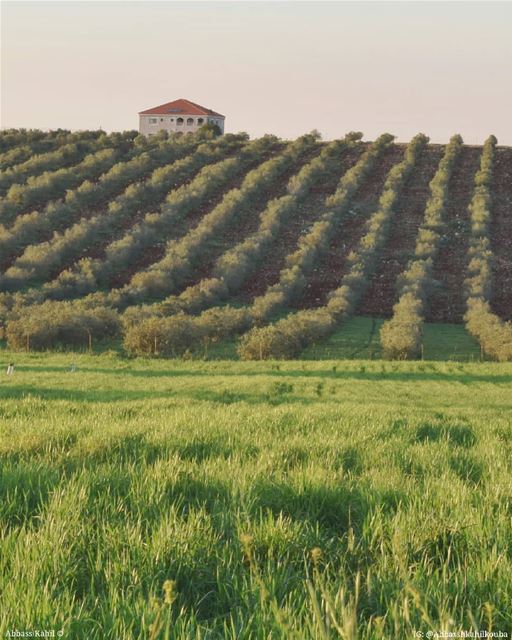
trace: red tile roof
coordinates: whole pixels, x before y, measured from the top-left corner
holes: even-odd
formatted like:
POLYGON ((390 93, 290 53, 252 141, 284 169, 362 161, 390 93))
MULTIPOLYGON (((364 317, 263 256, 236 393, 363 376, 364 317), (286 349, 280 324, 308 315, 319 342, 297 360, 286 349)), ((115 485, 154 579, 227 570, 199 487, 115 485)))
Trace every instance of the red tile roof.
POLYGON ((142 115, 151 114, 166 115, 170 113, 186 115, 205 115, 216 116, 224 118, 225 116, 209 109, 185 99, 178 99, 138 113, 142 115))

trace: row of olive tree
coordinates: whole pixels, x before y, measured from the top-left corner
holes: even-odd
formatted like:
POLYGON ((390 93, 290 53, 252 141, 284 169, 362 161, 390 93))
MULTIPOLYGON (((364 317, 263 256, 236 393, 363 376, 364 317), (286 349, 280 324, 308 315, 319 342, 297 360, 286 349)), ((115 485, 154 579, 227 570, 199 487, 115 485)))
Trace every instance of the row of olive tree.
MULTIPOLYGON (((23 163, 37 153, 28 143, 24 145, 16 146, 0 154, 0 172, 3 172, 18 164, 23 163)), ((54 142, 52 146, 52 140, 47 141, 47 148, 42 152, 47 152, 50 150, 54 150, 58 145, 54 142)))
POLYGON ((117 196, 132 183, 144 179, 160 166, 174 162, 193 150, 199 141, 191 140, 192 136, 185 136, 172 141, 150 139, 153 144, 147 147, 134 145, 129 160, 117 162, 95 181, 85 179, 75 190, 68 190, 64 199, 53 201, 43 208, 24 215, 18 215, 10 227, 0 226, 0 254, 2 258, 0 266, 5 269, 6 262, 23 251, 26 246, 49 239, 55 230, 62 231, 78 221, 82 217, 91 217, 97 208, 107 206, 108 202, 117 196))
MULTIPOLYGON (((246 143, 243 139, 228 140, 225 147, 202 148, 186 158, 158 168, 152 172, 149 179, 132 184, 120 195, 110 201, 105 209, 91 218, 85 217, 61 233, 55 232, 53 238, 46 242, 28 246, 23 253, 4 274, 0 281, 5 289, 13 290, 35 281, 43 281, 76 260, 88 249, 111 238, 113 233, 120 232, 145 210, 150 209, 178 185, 191 179, 204 164, 217 160, 228 153, 230 141, 236 148, 246 143)), ((37 301, 39 295, 45 295, 49 292, 41 291, 34 294, 37 301)), ((60 289, 64 284, 57 282, 56 286, 60 289)), ((74 285, 71 273, 70 287, 74 285)), ((27 298, 33 300, 33 294, 27 298)), ((83 286, 89 286, 84 281, 83 286)))
POLYGON ((355 250, 351 251, 346 260, 347 266, 339 287, 330 293, 326 305, 317 309, 301 311, 291 314, 271 325, 254 328, 242 337, 238 349, 239 356, 244 359, 294 358, 307 346, 328 335, 338 326, 341 320, 352 312, 363 294, 380 253, 389 234, 389 229, 395 207, 403 186, 428 142, 428 138, 422 134, 417 134, 409 144, 405 152, 403 160, 389 171, 376 211, 370 217, 366 223, 364 233, 355 250))
MULTIPOLYGON (((23 145, 45 144, 56 140, 64 143, 69 141, 84 140, 92 140, 106 134, 103 130, 84 130, 72 132, 68 130, 60 128, 48 131, 44 131, 37 129, 18 128, 20 129, 11 128, 0 130, 0 152, 4 153, 18 146, 23 145), (67 139, 71 136, 71 140, 67 139)), ((138 132, 134 130, 127 131, 122 134, 130 137, 133 139, 138 136, 138 132)), ((39 147, 35 147, 35 153, 40 151, 39 147)), ((43 145, 42 150, 48 150, 43 145)))
POLYGON ((224 337, 250 327, 250 318, 245 309, 237 309, 231 308, 227 315, 217 308, 213 308, 197 317, 182 313, 178 313, 168 317, 155 316, 151 311, 146 308, 140 314, 128 313, 123 314, 123 344, 126 351, 133 355, 157 355, 175 357, 181 356, 188 351, 197 353, 200 348, 205 353, 210 345, 224 337))
POLYGON ((94 152, 88 155, 79 163, 70 167, 43 173, 37 176, 29 177, 24 184, 15 184, 10 187, 5 197, 0 203, 0 220, 3 225, 11 225, 17 216, 27 211, 31 207, 44 205, 50 201, 64 196, 67 190, 75 188, 86 179, 95 180, 104 172, 109 169, 123 157, 117 150, 110 148, 94 152))
POLYGON ((254 202, 264 197, 273 186, 277 185, 285 172, 316 144, 316 139, 310 136, 301 138, 290 144, 278 155, 263 162, 246 174, 240 186, 227 192, 217 206, 203 216, 197 225, 183 236, 171 240, 167 243, 165 255, 147 270, 135 274, 128 287, 132 302, 137 302, 149 295, 166 295, 174 292, 193 272, 201 256, 208 255, 212 243, 217 242, 220 235, 226 233, 230 225, 238 225, 247 217, 254 214, 254 202))
MULTIPOLYGON (((287 265, 282 271, 278 285, 274 285, 262 296, 256 298, 252 306, 240 308, 228 306, 211 308, 196 317, 188 316, 184 319, 183 314, 179 314, 179 324, 174 324, 173 318, 161 318, 163 327, 173 327, 173 333, 180 327, 195 336, 201 336, 198 345, 246 331, 252 326, 263 323, 275 311, 299 293, 301 284, 305 282, 305 275, 312 266, 312 254, 319 253, 333 229, 336 221, 347 211, 351 198, 375 163, 376 160, 393 140, 392 136, 385 134, 370 146, 356 164, 342 176, 336 192, 325 200, 330 209, 320 218, 324 224, 314 227, 302 237, 298 251, 293 254, 293 268, 287 265)), ((130 350, 140 331, 144 333, 150 325, 153 331, 158 322, 154 320, 149 324, 153 310, 149 307, 140 309, 135 307, 125 312, 124 319, 127 326, 126 335, 126 348, 130 350)))
MULTIPOLYGON (((255 142, 248 143, 244 137, 233 139, 223 137, 208 145, 202 145, 195 154, 175 163, 175 181, 172 189, 156 213, 146 213, 140 222, 132 226, 123 223, 121 237, 111 234, 114 238, 106 246, 100 258, 79 260, 73 267, 62 272, 54 282, 49 283, 45 288, 48 295, 61 298, 93 292, 99 287, 106 288, 111 287, 113 277, 118 277, 138 260, 146 248, 153 249, 157 245, 161 245, 167 236, 177 233, 184 218, 202 206, 207 206, 212 199, 254 162, 262 151, 255 142)), ((130 292, 126 287, 123 291, 113 290, 108 302, 120 307, 125 298, 129 300, 130 292)), ((159 200, 145 203, 144 210, 150 210, 159 200)))
POLYGON ((53 131, 46 132, 39 129, 13 128, 0 130, 0 152, 4 153, 18 146, 23 145, 30 144, 36 141, 42 141, 51 139, 59 134, 68 133, 70 131, 61 129, 53 131))
POLYGON ((196 313, 227 298, 238 290, 247 278, 261 262, 285 225, 315 184, 324 180, 329 174, 338 170, 338 159, 341 152, 359 143, 362 133, 349 133, 343 140, 335 141, 325 145, 320 153, 307 163, 295 174, 289 180, 286 194, 269 202, 259 217, 259 225, 256 231, 230 249, 224 252, 215 262, 212 277, 206 278, 187 288, 179 295, 171 295, 156 307, 158 315, 169 315, 180 312, 196 313))
POLYGON ((492 285, 492 253, 490 248, 489 229, 491 213, 491 189, 497 140, 494 136, 490 136, 485 143, 479 170, 475 177, 475 185, 472 200, 470 205, 471 229, 469 255, 468 276, 466 280, 467 306, 465 317, 467 329, 479 342, 484 353, 499 361, 512 361, 512 323, 504 321, 493 312, 489 303, 492 285))
POLYGON ((47 301, 43 304, 11 310, 9 319, 6 324, 5 333, 9 347, 16 350, 32 350, 36 351, 62 348, 91 349, 96 341, 110 340, 121 335, 121 323, 118 313, 114 310, 104 307, 95 307, 83 303, 69 302, 56 303, 52 301, 47 301))
POLYGON ((326 211, 299 240, 297 249, 286 257, 284 267, 280 273, 279 280, 275 285, 270 286, 265 293, 254 300, 250 310, 256 324, 262 324, 276 312, 297 298, 304 289, 307 279, 318 259, 324 253, 340 222, 349 210, 352 198, 374 166, 377 160, 394 139, 391 134, 383 134, 368 148, 356 164, 342 176, 334 193, 325 200, 326 211))
MULTIPOLYGON (((27 179, 37 177, 42 174, 59 170, 82 161, 86 155, 115 146, 112 136, 103 135, 95 139, 81 139, 59 146, 54 150, 44 153, 31 156, 26 161, 0 172, 0 193, 5 194, 6 199, 10 202, 18 202, 22 194, 21 188, 27 179)), ((117 145, 126 150, 132 144, 132 140, 125 140, 123 145, 117 145)))
POLYGON ((5 151, 0 154, 0 171, 4 171, 25 162, 33 157, 53 151, 64 145, 86 141, 99 137, 102 132, 86 131, 81 131, 72 133, 64 130, 58 130, 43 135, 42 137, 31 140, 28 139, 24 142, 16 145, 5 151))
POLYGON ((425 208, 424 219, 419 228, 413 257, 399 279, 399 301, 394 305, 392 318, 383 324, 380 333, 380 338, 384 356, 393 359, 417 358, 421 349, 424 318, 424 309, 432 282, 432 269, 434 260, 438 252, 444 226, 444 219, 448 193, 448 186, 455 163, 460 153, 463 142, 459 135, 455 135, 451 139, 440 162, 437 170, 430 184, 430 195, 425 208))
MULTIPOLYGON (((199 323, 191 316, 179 313, 166 319, 142 312, 135 317, 128 314, 121 318, 118 312, 92 297, 71 301, 48 301, 28 306, 22 304, 17 296, 8 296, 0 293, 0 338, 7 338, 8 347, 14 350, 80 349, 90 348, 98 341, 106 341, 123 336, 126 349, 130 354, 177 356, 192 348, 196 349, 202 345, 206 347, 217 339, 212 334, 221 335, 222 330, 231 331, 224 316, 213 313, 205 314, 199 323)), ((233 320, 239 326, 240 322, 234 309, 233 320)))
MULTIPOLYGON (((169 238, 177 238, 185 236, 189 225, 187 217, 203 209, 210 210, 213 202, 222 197, 222 203, 226 198, 225 193, 231 193, 231 183, 241 178, 246 174, 254 177, 259 171, 259 167, 269 155, 282 152, 284 145, 276 136, 265 136, 249 143, 234 156, 219 164, 204 168, 190 184, 170 194, 168 199, 157 214, 148 214, 140 224, 134 226, 120 239, 110 244, 105 253, 105 258, 100 266, 99 273, 99 281, 109 285, 113 276, 121 272, 141 258, 155 244, 159 244, 164 252, 169 238)), ((160 295, 156 277, 146 276, 151 270, 151 266, 138 271, 134 275, 126 274, 125 283, 121 290, 112 292, 112 302, 117 306, 125 306, 131 302, 153 294, 160 295)), ((288 156, 275 158, 275 164, 286 163, 288 156)))

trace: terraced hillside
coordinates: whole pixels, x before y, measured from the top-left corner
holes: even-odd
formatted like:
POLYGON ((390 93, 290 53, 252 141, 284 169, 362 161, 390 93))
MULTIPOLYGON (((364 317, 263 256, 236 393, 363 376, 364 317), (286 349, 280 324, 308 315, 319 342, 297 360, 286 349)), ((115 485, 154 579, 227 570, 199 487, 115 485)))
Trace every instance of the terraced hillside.
POLYGON ((385 358, 419 358, 423 353, 432 322, 458 325, 489 359, 512 360, 512 149, 499 146, 492 135, 482 146, 466 146, 458 135, 440 146, 419 133, 409 144, 399 144, 387 133, 372 142, 363 142, 361 134, 351 133, 333 142, 323 142, 313 133, 288 142, 269 135, 252 141, 244 134, 216 137, 207 132, 170 139, 158 136, 147 139, 134 133, 9 131, 0 133, 0 319, 4 338, 13 349, 88 348, 102 340, 122 339, 128 353, 173 356, 210 353, 224 344, 233 344, 240 358, 291 358, 319 349, 358 317, 374 318, 369 340, 385 358))

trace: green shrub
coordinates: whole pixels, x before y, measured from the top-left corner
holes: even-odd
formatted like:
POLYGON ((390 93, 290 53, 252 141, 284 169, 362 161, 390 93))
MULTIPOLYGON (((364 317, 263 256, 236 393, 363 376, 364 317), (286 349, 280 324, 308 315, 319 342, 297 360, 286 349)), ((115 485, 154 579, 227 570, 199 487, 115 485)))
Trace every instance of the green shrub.
POLYGON ((111 339, 116 337, 120 334, 121 326, 120 319, 116 311, 103 307, 90 308, 68 302, 64 303, 57 303, 48 301, 40 305, 33 305, 27 308, 21 308, 12 312, 12 317, 7 321, 6 332, 7 342, 9 347, 16 350, 32 350, 36 351, 59 348, 91 348, 96 340, 111 339))
POLYGON ((156 317, 145 318, 135 324, 129 324, 125 328, 123 345, 126 351, 133 355, 149 355, 177 357, 182 355, 195 345, 201 337, 199 329, 189 316, 178 314, 168 318, 156 317))

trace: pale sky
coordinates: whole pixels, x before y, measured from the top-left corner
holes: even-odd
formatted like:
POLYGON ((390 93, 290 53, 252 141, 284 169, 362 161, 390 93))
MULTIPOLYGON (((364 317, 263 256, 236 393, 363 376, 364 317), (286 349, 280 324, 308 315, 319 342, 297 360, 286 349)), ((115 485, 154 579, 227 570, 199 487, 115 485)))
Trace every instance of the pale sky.
POLYGON ((246 131, 253 137, 269 132, 290 139, 317 127, 326 140, 341 136, 349 130, 361 130, 369 140, 386 130, 405 141, 421 130, 435 142, 445 142, 454 132, 460 132, 467 143, 480 143, 493 132, 501 144, 512 145, 512 3, 504 2, 107 2, 25 2, 4 0, 1 4, 1 127, 11 127, 124 130, 138 128, 137 112, 177 98, 187 98, 226 115, 226 131, 246 131))

